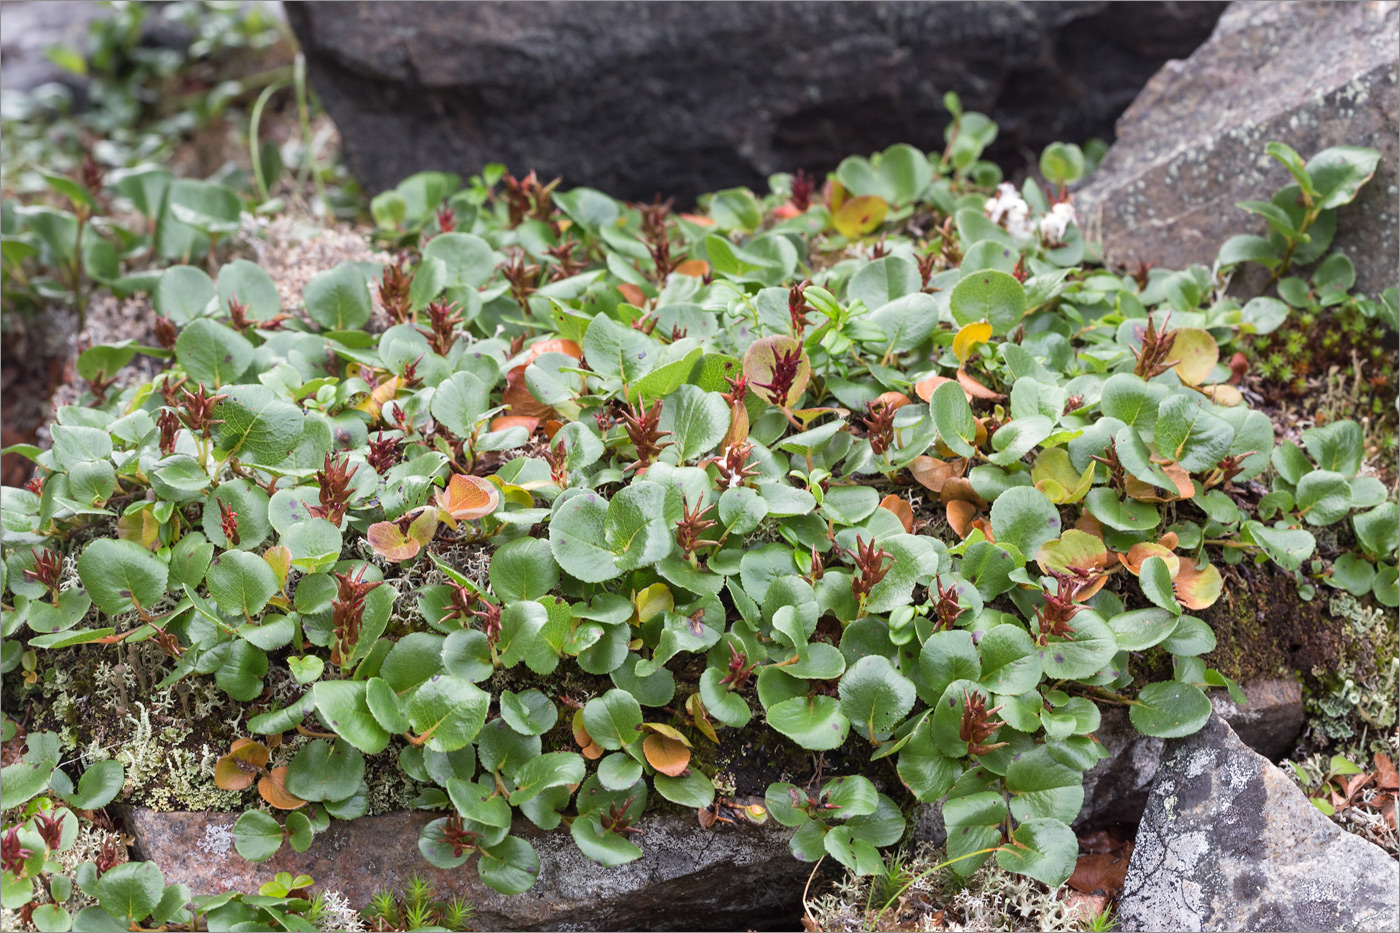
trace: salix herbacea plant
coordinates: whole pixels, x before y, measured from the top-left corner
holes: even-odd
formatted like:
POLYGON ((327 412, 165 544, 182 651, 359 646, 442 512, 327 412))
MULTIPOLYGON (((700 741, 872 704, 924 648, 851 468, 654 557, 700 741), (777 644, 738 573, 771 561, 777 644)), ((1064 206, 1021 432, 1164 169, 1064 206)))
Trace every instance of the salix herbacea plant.
MULTIPOLYGON (((774 176, 770 192, 716 191, 688 215, 490 170, 473 179, 420 173, 372 203, 378 239, 399 253, 388 266, 345 264, 317 273, 292 309, 254 263, 134 271, 115 281, 150 289, 173 346, 105 345, 85 351, 78 368, 112 377, 139 352, 168 362, 150 382, 114 383, 59 412, 31 485, 3 490, 4 669, 42 673, 75 645, 156 639, 169 657, 160 687, 208 676, 250 714, 216 769, 218 785, 249 795, 235 832, 238 853, 259 860, 367 812, 366 758, 392 750, 433 818, 419 841, 425 859, 444 869, 469 863, 499 892, 529 890, 541 864, 519 821, 568 832, 585 855, 610 866, 646 851, 645 809, 658 798, 727 821, 769 819, 794 828, 793 853, 869 872, 905 833, 908 805, 942 800, 953 870, 969 873, 987 859, 1055 886, 1073 870, 1084 772, 1100 759, 1100 704, 1126 704, 1137 729, 1162 738, 1194 733, 1210 715, 1209 687, 1239 688, 1204 663, 1216 638, 1200 614, 1222 596, 1222 567, 1250 560, 1395 606, 1397 509, 1392 492, 1364 469, 1362 427, 1340 420, 1281 443, 1222 357, 1288 318, 1288 303, 1266 295, 1241 303, 1224 289, 1235 263, 1268 260, 1277 272, 1321 259, 1334 214, 1375 171, 1376 153, 1349 147, 1286 161, 1299 184, 1264 213, 1274 230, 1246 255, 1229 246, 1216 267, 1122 275, 1090 263, 1065 187, 1084 171, 1078 147, 1052 146, 1041 163, 1047 182, 997 192, 1001 172, 980 157, 996 126, 949 100, 956 117, 943 153, 900 146, 844 161, 819 190, 805 176, 774 176), (730 806, 695 752, 747 727, 768 729, 795 748, 885 763, 805 785, 802 774, 768 788, 765 805, 730 806), (1355 546, 1332 562, 1314 557, 1316 528, 1335 527, 1355 546), (1172 656, 1172 679, 1144 683, 1132 659, 1149 651, 1172 656), (271 670, 284 667, 298 687, 290 703, 266 700, 271 670)), ((212 195, 189 209, 157 211, 156 240, 197 246, 240 208, 212 195)), ((1394 290, 1377 299, 1344 298, 1394 323, 1394 290)), ((161 204, 184 204, 196 189, 174 180, 161 204)))

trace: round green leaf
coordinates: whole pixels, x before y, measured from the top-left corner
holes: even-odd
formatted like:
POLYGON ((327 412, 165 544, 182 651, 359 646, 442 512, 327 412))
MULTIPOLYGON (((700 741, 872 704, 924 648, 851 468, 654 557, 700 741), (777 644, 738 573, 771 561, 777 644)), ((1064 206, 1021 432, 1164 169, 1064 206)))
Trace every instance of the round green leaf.
POLYGON ((583 716, 584 726, 595 743, 606 749, 618 749, 636 740, 643 719, 640 705, 630 693, 614 688, 599 697, 590 700, 584 705, 583 716))
POLYGON ((214 417, 223 421, 214 428, 215 441, 223 454, 266 465, 277 465, 289 457, 302 437, 304 415, 298 406, 277 396, 271 389, 262 385, 240 385, 228 388, 226 400, 215 406, 214 417))
POLYGON ((491 888, 503 894, 510 895, 521 894, 532 887, 540 871, 540 859, 530 843, 518 837, 508 836, 502 843, 483 850, 478 865, 480 877, 491 888))
POLYGON ((1175 738, 1192 734, 1199 730, 1211 716, 1212 708, 1209 699, 1195 686, 1176 681, 1149 684, 1139 692, 1138 702, 1130 707, 1130 720, 1139 731, 1146 735, 1164 738, 1175 738))
POLYGON ((959 326, 984 320, 992 324, 995 334, 1006 334, 1018 324, 1026 310, 1025 289, 1015 277, 1005 272, 985 269, 968 275, 955 286, 950 297, 950 310, 954 319, 959 326))
POLYGON ((217 284, 220 307, 228 315, 231 300, 235 300, 246 306, 249 319, 267 322, 281 312, 281 298, 275 283, 270 275, 255 263, 245 259, 237 259, 220 267, 217 284))
POLYGON ((177 359, 189 375, 192 382, 201 383, 211 389, 235 382, 252 364, 254 352, 253 345, 242 335, 228 327, 202 317, 186 325, 177 338, 175 350, 177 359))
POLYGON ((358 329, 368 322, 372 313, 372 304, 365 275, 351 263, 342 263, 331 269, 318 273, 307 284, 302 295, 310 318, 324 328, 337 331, 358 329))
POLYGON ((1061 524, 1057 507, 1042 493, 1033 487, 1019 486, 1007 490, 995 499, 991 508, 991 522, 997 543, 1016 547, 1023 555, 1036 555, 1042 544, 1059 537, 1061 524))
POLYGON ((671 802, 682 806, 700 809, 711 805, 714 801, 715 791, 713 784, 707 776, 694 768, 690 768, 678 778, 659 773, 654 776, 653 783, 657 792, 671 802))
POLYGON ((94 541, 84 549, 77 562, 78 573, 83 586, 96 604, 109 616, 119 615, 137 606, 148 609, 154 606, 165 593, 168 573, 167 566, 147 549, 132 541, 106 538, 94 541))
POLYGON ((837 699, 822 695, 812 697, 796 696, 767 707, 766 713, 769 725, 804 748, 811 750, 827 750, 839 747, 846 740, 851 724, 837 699))
POLYGON ((206 579, 210 594, 224 611, 251 617, 259 614, 279 588, 276 573, 260 556, 246 551, 234 550, 225 552, 214 559, 207 572, 206 579))
POLYGON ((559 573, 548 542, 540 538, 524 537, 505 543, 492 554, 489 572, 492 591, 503 600, 509 601, 538 599, 548 594, 558 585, 559 573))
POLYGON ((997 852, 997 863, 1004 870, 1033 878, 1054 889, 1065 883, 1074 871, 1078 855, 1078 843, 1075 834, 1065 823, 1055 819, 1037 819, 1021 823, 1013 833, 1009 843, 997 852))
POLYGON ((83 772, 75 792, 65 797, 66 802, 79 809, 94 810, 106 805, 116 798, 122 787, 124 779, 124 768, 120 762, 113 760, 96 761, 83 772))
POLYGON ((286 789, 294 795, 308 801, 332 801, 344 799, 354 794, 364 779, 365 764, 362 754, 345 740, 339 739, 333 744, 318 738, 304 746, 291 761, 286 777, 286 789))
POLYGON ((144 861, 123 863, 106 871, 94 882, 96 898, 103 909, 115 917, 127 919, 134 922, 144 920, 158 905, 165 888, 162 873, 154 862, 144 861))

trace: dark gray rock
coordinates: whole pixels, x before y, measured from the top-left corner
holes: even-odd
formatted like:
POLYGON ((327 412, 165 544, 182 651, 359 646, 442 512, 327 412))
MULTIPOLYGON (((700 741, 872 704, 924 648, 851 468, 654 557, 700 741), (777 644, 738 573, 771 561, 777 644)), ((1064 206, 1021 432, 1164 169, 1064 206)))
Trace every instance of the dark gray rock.
POLYGON ((232 828, 238 813, 160 812, 128 806, 124 816, 138 856, 159 865, 167 884, 185 883, 195 895, 228 891, 254 891, 280 871, 311 874, 315 891, 338 890, 353 905, 364 906, 378 890, 401 890, 416 872, 430 881, 441 899, 459 895, 474 906, 473 928, 489 930, 587 930, 644 929, 717 930, 775 928, 774 924, 794 924, 801 911, 801 891, 812 865, 797 861, 787 847, 791 832, 772 822, 764 826, 717 824, 711 831, 701 828, 694 814, 651 814, 638 821, 643 833, 633 838, 646 854, 623 866, 605 868, 581 855, 566 829, 546 832, 519 820, 512 832, 530 842, 539 854, 542 869, 534 888, 518 896, 504 896, 483 885, 473 864, 451 872, 435 869, 424 860, 416 847, 421 828, 436 814, 404 811, 334 823, 302 854, 285 846, 267 863, 247 862, 234 851, 232 828))
POLYGON ((1121 930, 1240 930, 1311 931, 1392 930, 1400 927, 1400 866, 1380 847, 1345 831, 1315 809, 1282 771, 1245 746, 1219 715, 1213 715, 1205 727, 1193 736, 1168 742, 1136 840, 1118 910, 1121 930))
MULTIPOLYGON (((1142 816, 1162 756, 1163 740, 1141 734, 1131 725, 1125 707, 1104 708, 1101 726, 1096 735, 1110 755, 1085 774, 1085 804, 1075 825, 1085 827, 1103 827, 1117 822, 1134 823, 1142 816)), ((1243 687, 1249 703, 1239 707, 1222 691, 1212 691, 1212 702, 1217 712, 1232 726, 1248 747, 1270 759, 1279 759, 1291 751, 1302 730, 1305 717, 1300 683, 1290 680, 1276 679, 1250 682, 1243 687)))
POLYGON ((1267 198, 1291 180, 1283 166, 1263 153, 1268 141, 1282 140, 1306 158, 1331 145, 1365 145, 1381 150, 1380 168, 1355 203, 1339 210, 1336 247, 1346 251, 1357 267, 1359 290, 1373 294, 1399 283, 1400 226, 1397 222, 1397 169, 1400 165, 1400 92, 1400 13, 1395 2, 1234 2, 1221 18, 1212 37, 1187 60, 1170 62, 1157 73, 1117 123, 1118 139, 1076 200, 1087 236, 1103 242, 1107 263, 1131 266, 1141 259, 1170 268, 1212 263, 1222 242, 1237 233, 1265 233, 1264 222, 1234 207, 1236 201, 1267 198))
POLYGON ((675 195, 681 202, 718 187, 761 184, 772 171, 833 169, 842 157, 902 142, 942 151, 943 92, 957 90, 968 109, 986 111, 1002 125, 993 154, 1023 165, 1048 141, 1111 135, 1113 121, 1162 62, 1191 52, 1206 37, 1224 5, 1219 3, 1007 2, 587 3, 288 3, 286 13, 306 52, 313 84, 340 130, 348 166, 371 189, 389 188, 411 172, 428 168, 472 173, 488 162, 503 162, 520 175, 531 169, 632 200, 675 195))
POLYGON ((6 91, 30 91, 46 83, 57 82, 77 86, 81 83, 78 77, 50 60, 46 53, 49 46, 62 45, 82 49, 86 47, 89 26, 95 19, 109 14, 104 5, 86 0, 60 4, 22 0, 0 4, 0 72, 0 85, 6 91))

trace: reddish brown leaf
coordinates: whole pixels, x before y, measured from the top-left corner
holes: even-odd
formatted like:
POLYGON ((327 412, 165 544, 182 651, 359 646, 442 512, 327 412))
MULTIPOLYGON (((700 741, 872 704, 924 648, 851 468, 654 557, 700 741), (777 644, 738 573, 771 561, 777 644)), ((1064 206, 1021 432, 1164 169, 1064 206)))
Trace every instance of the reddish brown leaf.
POLYGON ((1108 853, 1093 853, 1080 856, 1068 884, 1076 890, 1088 894, 1102 894, 1115 897, 1122 889, 1128 866, 1132 845, 1128 844, 1121 851, 1108 853))
POLYGON ((957 372, 957 380, 967 395, 989 401, 1003 401, 1007 396, 989 389, 960 368, 957 372))
POLYGON ((532 435, 539 425, 539 418, 513 415, 504 415, 493 419, 490 426, 491 431, 499 431, 518 426, 525 428, 532 435))
POLYGON ((960 473, 956 465, 964 460, 946 461, 922 455, 910 462, 908 469, 916 481, 934 493, 940 493, 946 481, 960 473))
POLYGON ((263 799, 273 807, 284 810, 293 810, 305 805, 305 801, 292 794, 286 789, 285 780, 288 769, 285 765, 274 769, 267 775, 263 776, 258 783, 258 790, 263 799))
POLYGON ((976 508, 972 503, 961 500, 955 500, 947 503, 946 512, 948 524, 961 538, 965 539, 971 533, 977 512, 976 508))
POLYGON ((1380 790, 1400 791, 1400 776, 1392 759, 1384 753, 1377 753, 1374 762, 1376 768, 1377 786, 1380 790))
POLYGON ((684 773, 690 761, 691 751, 680 741, 667 735, 652 733, 643 740, 643 750, 648 762, 660 772, 672 777, 677 777, 684 773))
POLYGON ((638 286, 628 283, 621 283, 617 287, 629 304, 639 308, 645 304, 646 300, 646 296, 638 286))
POLYGON ((905 529, 906 533, 912 533, 914 518, 912 508, 906 500, 894 494, 889 494, 881 501, 879 505, 896 515, 900 520, 905 529))

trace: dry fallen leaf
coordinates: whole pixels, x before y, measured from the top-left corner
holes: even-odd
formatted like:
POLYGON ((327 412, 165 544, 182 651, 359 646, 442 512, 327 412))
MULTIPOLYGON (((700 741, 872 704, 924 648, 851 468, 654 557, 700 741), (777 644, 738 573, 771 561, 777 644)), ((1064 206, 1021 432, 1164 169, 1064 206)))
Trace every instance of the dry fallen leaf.
POLYGON ((914 518, 912 509, 907 501, 895 494, 889 494, 880 502, 879 507, 886 509, 898 517, 907 533, 912 533, 914 518))

